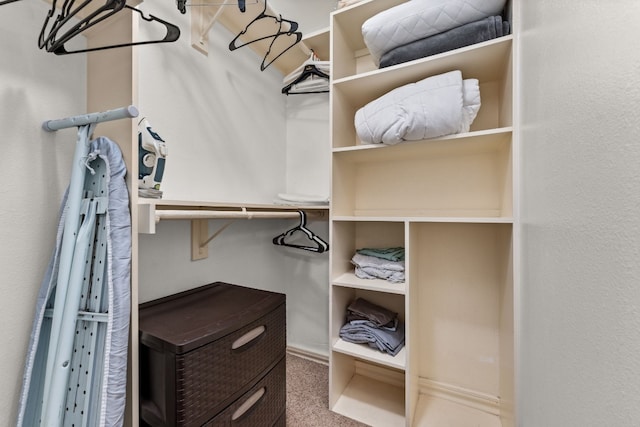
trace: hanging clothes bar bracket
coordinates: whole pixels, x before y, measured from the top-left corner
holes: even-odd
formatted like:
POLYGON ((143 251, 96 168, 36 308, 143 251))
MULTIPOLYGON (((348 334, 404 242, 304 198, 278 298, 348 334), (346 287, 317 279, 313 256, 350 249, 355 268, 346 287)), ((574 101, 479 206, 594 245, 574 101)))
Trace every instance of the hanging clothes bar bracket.
POLYGON ((232 4, 230 0, 225 0, 221 2, 210 6, 217 8, 211 17, 210 15, 199 8, 196 8, 197 13, 192 13, 192 30, 191 32, 192 46, 204 54, 208 56, 209 32, 224 11, 224 6, 232 4))

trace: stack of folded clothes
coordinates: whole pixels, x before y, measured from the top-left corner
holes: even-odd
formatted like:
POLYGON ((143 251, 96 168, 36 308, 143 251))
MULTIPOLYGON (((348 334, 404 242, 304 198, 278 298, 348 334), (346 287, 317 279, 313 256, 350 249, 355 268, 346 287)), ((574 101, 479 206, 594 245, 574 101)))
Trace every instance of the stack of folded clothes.
POLYGON ((404 324, 398 320, 398 314, 385 308, 372 303, 362 298, 358 298, 348 306, 346 318, 347 322, 341 329, 339 334, 342 339, 349 342, 361 344, 367 344, 371 347, 395 356, 404 346, 405 339, 404 324))
POLYGON ((400 247, 394 247, 392 248, 363 248, 357 250, 351 261, 355 268, 355 273, 358 278, 369 279, 384 279, 393 283, 401 283, 405 281, 405 271, 404 248, 400 247))
POLYGON ((506 35, 510 33, 509 23, 504 21, 501 15, 506 4, 507 0, 411 0, 378 13, 363 23, 362 32, 366 44, 375 64, 384 67, 444 52, 506 35))

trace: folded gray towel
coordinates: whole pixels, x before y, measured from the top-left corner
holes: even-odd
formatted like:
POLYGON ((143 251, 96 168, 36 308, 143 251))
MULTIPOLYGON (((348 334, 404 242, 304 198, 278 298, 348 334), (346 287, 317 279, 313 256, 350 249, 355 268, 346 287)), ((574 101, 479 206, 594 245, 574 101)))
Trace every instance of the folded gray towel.
POLYGON ((473 22, 421 39, 397 47, 383 54, 380 60, 380 68, 386 67, 441 53, 497 38, 506 35, 510 33, 510 26, 509 22, 503 20, 501 16, 492 16, 481 20, 473 22))
POLYGON ((376 328, 385 329, 391 331, 396 331, 399 322, 397 318, 393 320, 393 321, 386 325, 380 326, 375 325, 374 323, 368 320, 360 319, 354 316, 347 315, 347 321, 352 325, 365 325, 376 328))
POLYGON ((380 306, 362 298, 358 298, 347 307, 347 320, 364 319, 371 321, 376 327, 384 326, 393 322, 397 317, 397 313, 380 306))
POLYGON ((370 346, 379 350, 390 354, 394 356, 404 347, 405 337, 404 323, 399 321, 396 331, 390 331, 385 329, 375 328, 365 325, 352 325, 348 323, 342 327, 339 334, 342 339, 349 342, 361 344, 366 343, 370 346))

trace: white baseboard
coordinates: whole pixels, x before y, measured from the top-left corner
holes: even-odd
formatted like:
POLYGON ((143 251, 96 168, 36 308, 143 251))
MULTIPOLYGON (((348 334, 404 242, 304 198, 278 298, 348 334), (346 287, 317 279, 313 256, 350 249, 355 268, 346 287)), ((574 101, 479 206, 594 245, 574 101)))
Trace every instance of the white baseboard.
POLYGON ((435 381, 425 378, 419 378, 419 387, 420 393, 448 400, 475 409, 494 415, 500 415, 500 401, 499 397, 469 389, 435 381))
POLYGON ((328 366, 329 362, 328 356, 326 355, 292 346, 288 346, 286 351, 290 354, 305 359, 328 366))

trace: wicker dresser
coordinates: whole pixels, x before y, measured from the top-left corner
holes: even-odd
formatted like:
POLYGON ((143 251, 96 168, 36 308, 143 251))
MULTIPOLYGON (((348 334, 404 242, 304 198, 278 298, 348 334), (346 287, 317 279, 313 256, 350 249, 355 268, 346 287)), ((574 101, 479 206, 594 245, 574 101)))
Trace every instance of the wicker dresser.
POLYGON ((286 328, 285 295, 221 282, 217 282, 205 286, 142 304, 139 312, 140 348, 140 406, 141 425, 160 426, 284 426, 286 403, 286 328))

